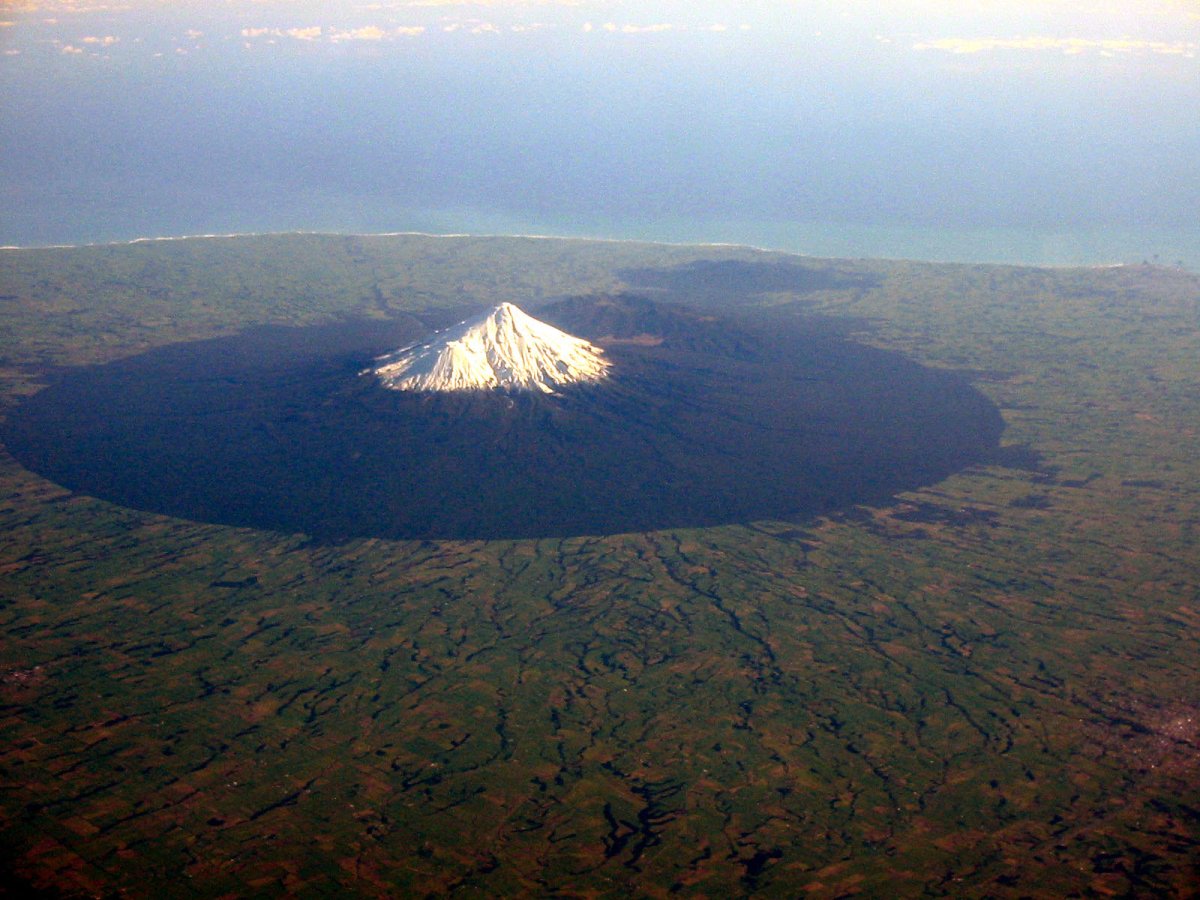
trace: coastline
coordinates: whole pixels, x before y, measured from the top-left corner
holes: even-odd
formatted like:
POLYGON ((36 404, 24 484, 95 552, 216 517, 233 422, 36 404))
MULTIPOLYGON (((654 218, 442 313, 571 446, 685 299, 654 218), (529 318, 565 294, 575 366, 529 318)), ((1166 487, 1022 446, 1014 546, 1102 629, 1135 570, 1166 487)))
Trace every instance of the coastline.
MULTIPOLYGON (((1197 244, 1191 245, 1184 229, 1167 229, 1162 232, 1197 249, 1176 259, 1176 252, 1137 253, 1132 246, 1124 259, 1114 259, 1112 254, 1077 252, 1061 256, 1089 256, 1093 258, 1054 259, 1054 251, 1022 252, 1010 246, 1007 250, 982 251, 971 249, 996 229, 922 229, 855 226, 850 232, 873 231, 875 240, 849 239, 832 225, 828 237, 815 241, 823 246, 797 246, 811 241, 781 240, 762 243, 738 240, 709 240, 661 237, 652 235, 622 236, 571 233, 570 228, 554 234, 546 231, 454 230, 441 231, 410 229, 376 231, 351 229, 289 229, 142 235, 132 238, 73 242, 0 245, 0 250, 8 252, 128 246, 146 243, 290 236, 319 236, 373 238, 397 237, 456 238, 507 238, 681 247, 727 248, 811 258, 836 259, 868 259, 954 265, 982 265, 1046 269, 1089 269, 1149 265, 1200 272, 1200 231, 1196 235, 1197 244), (955 244, 960 245, 958 253, 948 249, 955 244)), ((1011 240, 1022 237, 1033 243, 1055 240, 1070 243, 1073 236, 1063 233, 1022 232, 1013 228, 1004 232, 1011 240)), ((818 226, 789 226, 811 234, 818 226)), ((1087 238, 1073 237, 1076 243, 1085 242, 1087 238)), ((730 231, 745 231, 734 226, 730 231)))

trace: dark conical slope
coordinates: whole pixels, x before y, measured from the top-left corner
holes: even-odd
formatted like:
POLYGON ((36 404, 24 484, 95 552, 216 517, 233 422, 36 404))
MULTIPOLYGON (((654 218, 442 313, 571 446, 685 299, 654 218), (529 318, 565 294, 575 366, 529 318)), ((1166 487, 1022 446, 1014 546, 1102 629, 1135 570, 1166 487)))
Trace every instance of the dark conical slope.
POLYGON ((604 347, 610 375, 603 382, 563 386, 556 393, 477 391, 437 393, 386 390, 360 373, 374 355, 420 335, 414 326, 260 330, 230 339, 164 348, 136 358, 77 372, 28 401, 4 426, 4 439, 21 463, 68 487, 132 507, 204 521, 306 533, 324 541, 366 536, 394 538, 519 538, 601 534, 809 516, 855 504, 884 501, 895 492, 930 483, 995 452, 1003 423, 994 407, 961 379, 817 330, 754 333, 696 313, 629 298, 593 298, 538 311, 540 316, 604 347))

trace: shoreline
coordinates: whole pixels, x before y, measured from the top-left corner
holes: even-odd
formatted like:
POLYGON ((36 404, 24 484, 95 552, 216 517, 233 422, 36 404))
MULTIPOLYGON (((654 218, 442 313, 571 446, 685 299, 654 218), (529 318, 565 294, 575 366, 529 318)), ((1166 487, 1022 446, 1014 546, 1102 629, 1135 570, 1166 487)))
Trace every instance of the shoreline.
POLYGON ((1120 268, 1148 265, 1152 267, 1193 271, 1192 267, 1161 263, 1100 262, 1088 263, 1051 263, 950 259, 931 259, 908 255, 866 254, 820 254, 733 241, 674 241, 645 238, 624 238, 517 232, 436 232, 417 230, 401 230, 372 232, 309 230, 298 229, 275 231, 219 232, 152 236, 139 236, 135 238, 69 243, 19 245, 0 245, 0 251, 25 252, 130 246, 147 243, 205 240, 228 240, 244 238, 301 236, 370 238, 415 237, 442 239, 472 238, 477 239, 504 238, 661 246, 683 248, 689 247, 731 249, 812 259, 849 259, 941 265, 986 266, 1058 270, 1120 268))
POLYGON ((673 241, 649 239, 510 232, 437 232, 414 230, 371 232, 296 229, 292 230, 206 233, 153 236, 140 236, 135 238, 91 241, 74 243, 31 244, 27 245, 13 244, 0 245, 0 251, 26 251, 124 246, 147 243, 196 240, 299 236, 373 238, 391 237, 466 238, 483 239, 498 238, 626 244, 639 244, 684 247, 723 247, 802 256, 809 255, 780 248, 762 247, 737 242, 673 241))

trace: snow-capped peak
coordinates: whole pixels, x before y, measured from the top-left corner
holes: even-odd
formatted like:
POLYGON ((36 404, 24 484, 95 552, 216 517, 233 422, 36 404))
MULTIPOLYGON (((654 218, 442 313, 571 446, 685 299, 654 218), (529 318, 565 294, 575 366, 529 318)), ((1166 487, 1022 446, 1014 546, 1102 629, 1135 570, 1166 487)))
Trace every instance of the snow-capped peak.
POLYGON ((596 382, 606 377, 608 367, 600 349, 530 316, 507 301, 484 314, 444 331, 426 343, 407 347, 377 358, 371 371, 387 389, 416 391, 455 391, 500 389, 553 391, 558 387, 577 382, 596 382))

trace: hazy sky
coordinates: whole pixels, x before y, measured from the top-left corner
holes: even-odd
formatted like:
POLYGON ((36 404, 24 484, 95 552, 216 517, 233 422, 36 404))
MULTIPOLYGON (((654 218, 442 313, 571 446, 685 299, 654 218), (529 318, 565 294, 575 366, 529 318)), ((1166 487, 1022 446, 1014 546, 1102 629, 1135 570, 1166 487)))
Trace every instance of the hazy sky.
POLYGON ((570 2, 562 0, 319 2, 312 0, 0 2, 0 200, 9 211, 0 242, 97 238, 158 228, 169 232, 248 227, 409 227, 413 210, 452 209, 525 221, 739 218, 893 224, 1068 228, 1082 223, 1169 226, 1194 224, 1199 206, 1200 5, 1195 2, 1002 2, 749 0, 745 2, 570 2))
POLYGON ((1088 0, 888 0, 741 0, 654 0, 594 2, 583 0, 482 0, 473 4, 448 0, 382 0, 378 2, 330 2, 323 0, 130 0, 109 3, 86 0, 9 0, 0 3, 3 51, 7 56, 46 52, 121 59, 135 52, 188 54, 234 47, 246 50, 295 42, 313 46, 358 43, 371 45, 376 52, 389 45, 450 34, 496 37, 554 30, 583 48, 587 37, 667 35, 682 41, 685 35, 756 31, 754 43, 777 45, 835 44, 850 52, 864 38, 918 52, 934 50, 962 55, 1001 51, 1099 56, 1158 55, 1195 59, 1200 38, 1200 6, 1192 0, 1138 0, 1134 2, 1092 2, 1088 0))

